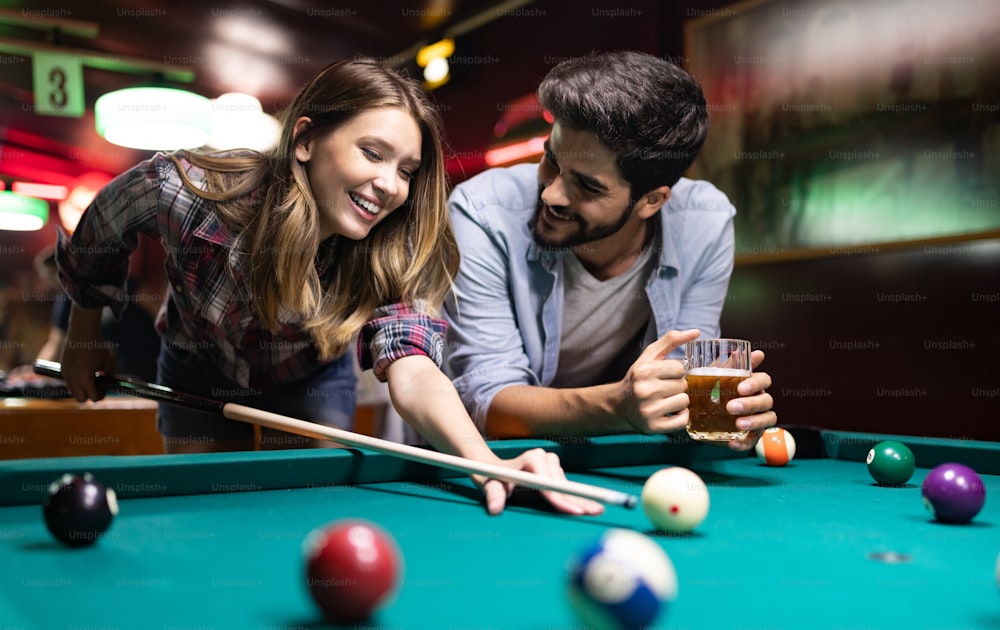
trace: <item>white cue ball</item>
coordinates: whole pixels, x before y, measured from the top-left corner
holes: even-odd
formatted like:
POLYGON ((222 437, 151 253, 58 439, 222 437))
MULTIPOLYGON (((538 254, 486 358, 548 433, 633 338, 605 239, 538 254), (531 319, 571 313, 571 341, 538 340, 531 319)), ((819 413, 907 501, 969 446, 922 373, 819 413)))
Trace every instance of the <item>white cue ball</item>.
POLYGON ((650 521, 660 530, 672 533, 685 533, 691 531, 701 524, 707 515, 710 503, 708 490, 703 480, 691 470, 676 466, 659 470, 649 477, 643 487, 641 498, 643 509, 650 521))

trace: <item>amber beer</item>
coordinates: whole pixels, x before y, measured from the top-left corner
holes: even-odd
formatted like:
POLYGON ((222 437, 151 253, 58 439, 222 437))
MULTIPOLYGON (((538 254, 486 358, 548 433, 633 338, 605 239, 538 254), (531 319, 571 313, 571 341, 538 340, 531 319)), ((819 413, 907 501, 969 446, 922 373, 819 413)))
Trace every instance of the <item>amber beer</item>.
POLYGON ((749 431, 738 429, 735 424, 736 418, 725 409, 728 401, 738 396, 737 385, 750 376, 750 345, 748 341, 731 339, 695 340, 687 345, 685 357, 687 390, 690 401, 687 431, 693 439, 711 441, 726 441, 745 438, 749 431))

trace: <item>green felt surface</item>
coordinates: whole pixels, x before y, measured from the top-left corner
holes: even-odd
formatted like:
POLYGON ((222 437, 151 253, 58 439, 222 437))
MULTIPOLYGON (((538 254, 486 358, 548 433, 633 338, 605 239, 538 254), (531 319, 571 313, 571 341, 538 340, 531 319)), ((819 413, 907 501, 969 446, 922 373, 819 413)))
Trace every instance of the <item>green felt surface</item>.
MULTIPOLYGON (((919 485, 929 470, 920 467, 905 488, 876 487, 861 461, 798 458, 785 468, 767 468, 751 458, 716 458, 714 454, 684 463, 702 476, 710 489, 711 507, 707 520, 690 536, 656 535, 642 511, 610 506, 602 517, 568 517, 547 512, 534 495, 520 495, 500 518, 485 515, 476 490, 461 477, 235 492, 219 484, 217 493, 122 499, 120 514, 105 537, 94 547, 70 551, 55 543, 45 529, 38 504, 0 508, 0 628, 278 629, 326 627, 305 590, 301 545, 311 529, 343 517, 363 517, 377 522, 394 534, 405 556, 405 574, 394 602, 370 621, 379 628, 579 628, 565 597, 566 565, 574 554, 609 528, 623 527, 651 534, 672 558, 679 576, 680 596, 659 621, 664 628, 1000 628, 1000 595, 994 573, 1000 542, 1000 476, 983 474, 988 502, 972 524, 960 526, 935 523, 922 505, 919 485), (885 563, 870 556, 889 552, 906 555, 906 562, 885 563)), ((644 479, 667 462, 634 466, 617 465, 570 475, 575 479, 639 494, 644 479)), ((245 469, 258 467, 252 456, 208 456, 226 484, 256 478, 245 469)), ((0 478, 11 484, 20 468, 43 469, 45 462, 5 463, 0 478)), ((319 456, 292 452, 279 457, 290 468, 319 456)), ((990 452, 990 445, 966 445, 957 455, 990 452)), ((611 452, 627 443, 613 441, 591 449, 611 452)), ((175 483, 161 473, 159 484, 175 483)))

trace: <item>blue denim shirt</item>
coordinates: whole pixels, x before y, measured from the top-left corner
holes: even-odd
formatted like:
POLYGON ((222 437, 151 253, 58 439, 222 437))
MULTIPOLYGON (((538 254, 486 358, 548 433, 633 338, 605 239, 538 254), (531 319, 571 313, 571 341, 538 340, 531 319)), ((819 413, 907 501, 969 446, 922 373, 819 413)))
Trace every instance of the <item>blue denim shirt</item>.
MULTIPOLYGON (((497 392, 510 385, 549 386, 558 368, 564 286, 563 251, 539 247, 532 238, 530 222, 538 200, 537 165, 524 164, 485 171, 455 188, 449 200, 450 213, 461 254, 461 263, 454 287, 454 296, 445 301, 444 317, 449 321, 446 368, 477 426, 484 430, 488 408, 497 392)), ((646 283, 646 292, 654 315, 643 341, 647 345, 670 330, 699 328, 703 338, 719 337, 719 321, 733 265, 734 251, 733 217, 736 211, 725 195, 710 183, 682 178, 672 189, 669 199, 654 220, 660 220, 660 242, 658 265, 646 283)))

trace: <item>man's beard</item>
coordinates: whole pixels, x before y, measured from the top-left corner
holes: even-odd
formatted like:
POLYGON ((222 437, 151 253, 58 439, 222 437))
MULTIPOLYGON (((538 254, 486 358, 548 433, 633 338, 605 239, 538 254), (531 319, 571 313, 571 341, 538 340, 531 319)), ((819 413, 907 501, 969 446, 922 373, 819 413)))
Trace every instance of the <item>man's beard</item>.
POLYGON ((576 230, 558 239, 549 238, 540 232, 538 227, 544 204, 541 199, 540 192, 532 222, 532 234, 536 243, 543 248, 571 248, 608 237, 620 231, 629 220, 633 205, 631 201, 611 222, 598 224, 589 224, 580 216, 573 214, 568 216, 576 225, 576 230))

